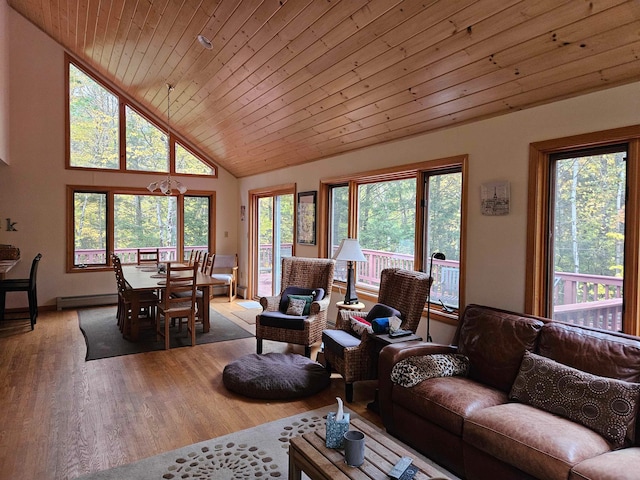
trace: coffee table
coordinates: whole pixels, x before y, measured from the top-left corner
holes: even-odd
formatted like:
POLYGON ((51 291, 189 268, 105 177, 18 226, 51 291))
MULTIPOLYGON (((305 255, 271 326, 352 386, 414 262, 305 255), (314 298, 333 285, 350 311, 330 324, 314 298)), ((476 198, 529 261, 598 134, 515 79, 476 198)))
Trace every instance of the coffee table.
POLYGON ((320 479, 324 480, 347 479, 388 479, 388 473, 402 456, 407 456, 413 458, 413 465, 420 469, 413 478, 417 480, 430 479, 446 479, 451 480, 456 477, 448 476, 444 470, 438 469, 421 459, 414 453, 409 451, 401 444, 383 431, 370 425, 358 418, 353 418, 349 429, 362 431, 365 435, 365 462, 359 467, 350 467, 344 461, 344 452, 340 450, 327 448, 325 444, 325 429, 322 428, 291 439, 289 449, 289 480, 300 480, 303 472, 313 480, 320 479))

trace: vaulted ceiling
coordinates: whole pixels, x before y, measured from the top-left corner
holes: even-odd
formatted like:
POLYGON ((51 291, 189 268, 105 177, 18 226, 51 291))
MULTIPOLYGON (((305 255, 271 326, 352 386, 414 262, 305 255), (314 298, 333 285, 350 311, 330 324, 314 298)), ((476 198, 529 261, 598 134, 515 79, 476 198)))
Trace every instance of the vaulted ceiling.
POLYGON ((258 0, 9 0, 10 5, 72 54, 160 119, 166 116, 166 83, 174 85, 171 110, 171 127, 233 175, 241 177, 303 163, 347 151, 500 114, 640 79, 640 1, 628 0, 258 0), (201 34, 210 40, 213 48, 206 50, 196 38, 201 34))

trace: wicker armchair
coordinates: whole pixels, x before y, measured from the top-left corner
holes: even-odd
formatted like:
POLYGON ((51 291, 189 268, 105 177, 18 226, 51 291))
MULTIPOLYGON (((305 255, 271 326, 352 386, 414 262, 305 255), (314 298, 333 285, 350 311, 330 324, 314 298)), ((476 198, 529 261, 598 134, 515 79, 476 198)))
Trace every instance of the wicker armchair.
POLYGON ((311 345, 322 340, 322 331, 326 328, 327 320, 327 313, 329 306, 335 266, 335 261, 331 259, 325 259, 294 257, 283 258, 282 265, 281 294, 276 296, 262 297, 260 301, 264 311, 256 317, 256 325, 257 354, 262 353, 263 339, 305 345, 305 356, 310 357, 311 345), (289 291, 295 293, 301 289, 310 289, 318 292, 311 304, 308 315, 286 315, 289 291))
MULTIPOLYGON (((372 338, 366 333, 359 337, 351 327, 351 316, 366 317, 370 312, 359 312, 340 310, 338 314, 335 330, 324 330, 322 337, 324 344, 324 357, 326 362, 327 370, 333 369, 341 374, 345 382, 345 397, 348 402, 353 401, 353 382, 377 379, 377 366, 378 352, 372 338)), ((382 270, 378 302, 398 310, 401 314, 402 323, 401 328, 415 333, 421 319, 431 281, 429 275, 425 273, 394 268, 382 270)))

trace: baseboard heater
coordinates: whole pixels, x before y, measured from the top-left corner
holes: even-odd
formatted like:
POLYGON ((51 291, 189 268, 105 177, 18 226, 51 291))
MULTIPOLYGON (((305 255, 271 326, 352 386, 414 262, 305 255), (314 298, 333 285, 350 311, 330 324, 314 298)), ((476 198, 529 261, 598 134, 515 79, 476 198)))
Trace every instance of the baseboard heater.
POLYGON ((117 304, 117 293, 113 294, 103 294, 89 295, 75 296, 57 297, 57 310, 61 310, 64 308, 74 308, 94 306, 117 304))

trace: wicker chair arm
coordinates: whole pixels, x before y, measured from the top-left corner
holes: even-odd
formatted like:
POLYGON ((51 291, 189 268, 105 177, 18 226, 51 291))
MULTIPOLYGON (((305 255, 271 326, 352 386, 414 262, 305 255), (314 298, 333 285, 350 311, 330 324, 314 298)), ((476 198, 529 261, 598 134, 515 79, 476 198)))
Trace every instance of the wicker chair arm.
POLYGON ((280 296, 269 296, 260 298, 260 303, 264 311, 279 311, 280 296))
POLYGON ((336 321, 336 329, 352 332, 351 324, 350 321, 352 317, 359 317, 364 318, 369 312, 361 312, 349 310, 339 310, 336 321))

